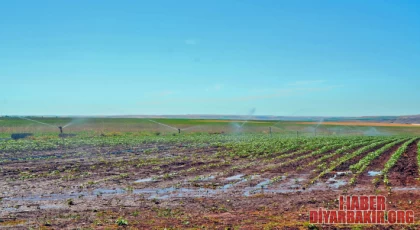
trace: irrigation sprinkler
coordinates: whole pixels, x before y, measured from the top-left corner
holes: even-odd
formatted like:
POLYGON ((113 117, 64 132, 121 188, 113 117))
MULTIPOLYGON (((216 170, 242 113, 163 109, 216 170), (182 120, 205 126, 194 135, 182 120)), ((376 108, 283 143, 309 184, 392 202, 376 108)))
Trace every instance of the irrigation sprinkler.
POLYGON ((59 135, 58 136, 62 138, 71 137, 76 136, 76 134, 66 133, 64 133, 63 129, 65 126, 64 127, 60 126, 58 126, 58 128, 60 131, 59 135))
MULTIPOLYGON (((71 122, 63 126, 57 126, 42 122, 24 117, 17 116, 17 118, 30 121, 44 125, 51 127, 55 127, 59 129, 60 132, 58 136, 62 138, 71 137, 76 136, 76 134, 67 134, 63 132, 63 128, 64 128, 73 124, 73 122, 71 122)), ((30 133, 15 133, 13 134, 12 134, 11 138, 15 140, 25 138, 34 134, 30 133)), ((64 144, 64 140, 63 138, 63 142, 64 144)))
POLYGON ((194 126, 188 127, 183 129, 175 127, 168 125, 158 122, 149 119, 149 121, 157 124, 171 129, 179 131, 178 132, 178 134, 181 134, 181 130, 187 130, 191 128, 196 127, 194 126))
POLYGON ((272 137, 272 129, 270 125, 269 130, 270 137, 272 137))
POLYGON ((58 127, 60 131, 60 132, 58 136, 62 138, 64 138, 73 137, 77 135, 73 133, 64 133, 63 129, 68 126, 70 125, 66 125, 64 126, 58 126, 58 127))

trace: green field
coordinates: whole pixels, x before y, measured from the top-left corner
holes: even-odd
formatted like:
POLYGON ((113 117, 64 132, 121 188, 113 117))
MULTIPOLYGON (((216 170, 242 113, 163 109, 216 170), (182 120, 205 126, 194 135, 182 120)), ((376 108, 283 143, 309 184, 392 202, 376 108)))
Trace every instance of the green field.
POLYGON ((420 155, 418 127, 351 126, 345 125, 310 124, 285 121, 240 121, 218 120, 109 118, 53 118, 31 117, 32 121, 2 116, 0 120, 0 165, 2 196, 0 200, 0 227, 33 228, 51 227, 55 229, 67 228, 100 229, 117 228, 121 223, 135 229, 165 228, 169 226, 175 229, 219 229, 227 226, 232 227, 247 226, 251 229, 281 229, 287 227, 307 230, 308 225, 307 210, 321 207, 335 207, 334 201, 339 194, 388 194, 389 200, 396 203, 395 208, 404 209, 410 208, 419 214, 420 196, 417 190, 418 185, 420 155), (12 133, 28 132, 34 135, 16 140, 10 139, 12 133), (411 193, 409 207, 397 202, 403 200, 407 189, 411 193), (60 138, 58 126, 64 126, 64 133, 77 134, 72 137, 60 138))
POLYGON ((402 135, 420 135, 420 126, 406 127, 402 126, 400 127, 374 126, 340 125, 331 125, 320 122, 317 124, 302 124, 294 121, 234 120, 184 119, 174 119, 156 118, 152 119, 140 118, 72 118, 28 117, 38 122, 21 119, 14 117, 0 117, 0 137, 4 138, 12 133, 23 132, 35 133, 35 135, 40 135, 58 132, 58 126, 69 126, 64 128, 64 132, 70 133, 89 132, 99 132, 103 133, 110 132, 150 132, 154 133, 158 132, 163 135, 175 133, 180 129, 182 134, 201 133, 269 133, 271 128, 271 133, 275 134, 312 136, 339 135, 343 136, 348 135, 373 136, 402 135), (46 124, 38 123, 41 122, 46 124))

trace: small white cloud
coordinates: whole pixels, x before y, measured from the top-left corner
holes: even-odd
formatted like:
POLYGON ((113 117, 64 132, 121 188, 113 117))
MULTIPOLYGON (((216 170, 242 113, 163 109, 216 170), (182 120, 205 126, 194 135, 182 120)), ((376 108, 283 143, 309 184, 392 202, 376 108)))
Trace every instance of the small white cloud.
POLYGON ((197 45, 198 43, 198 41, 194 39, 188 39, 184 40, 184 43, 187 45, 197 45))

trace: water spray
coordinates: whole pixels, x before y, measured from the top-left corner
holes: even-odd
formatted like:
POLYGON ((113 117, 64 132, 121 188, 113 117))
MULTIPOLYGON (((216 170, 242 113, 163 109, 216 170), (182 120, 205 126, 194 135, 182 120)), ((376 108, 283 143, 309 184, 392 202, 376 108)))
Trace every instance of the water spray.
POLYGON ((238 127, 241 128, 246 124, 244 123, 246 123, 251 119, 256 110, 257 109, 253 108, 249 111, 248 116, 249 117, 245 118, 245 121, 238 127))
POLYGON ((192 126, 185 128, 180 129, 183 131, 192 129, 197 128, 203 126, 201 125, 194 125, 196 126, 192 126))
MULTIPOLYGON (((42 122, 24 117, 17 116, 17 118, 18 118, 30 121, 48 126, 58 128, 60 132, 58 136, 63 138, 66 137, 71 137, 77 135, 75 134, 64 134, 62 129, 73 124, 74 123, 73 121, 63 126, 57 126, 42 122)), ((16 134, 12 134, 12 139, 17 139, 24 138, 33 134, 25 133, 18 133, 16 134)))
POLYGON ((325 118, 321 118, 318 122, 316 126, 315 125, 314 134, 316 137, 318 127, 323 123, 324 119, 325 118))
POLYGON ((45 123, 35 120, 30 119, 28 118, 17 116, 17 118, 18 118, 31 121, 34 122, 45 125, 52 127, 56 127, 53 125, 45 123))
MULTIPOLYGON (((148 119, 150 120, 149 121, 153 122, 160 125, 173 129, 178 131, 179 135, 181 132, 181 128, 179 128, 171 126, 161 123, 157 122, 153 120, 148 119)), ((187 127, 186 129, 188 129, 187 127)))
POLYGON ((255 108, 252 108, 248 113, 247 117, 240 119, 240 118, 238 119, 242 120, 242 123, 238 124, 240 122, 236 122, 230 123, 234 126, 235 130, 233 130, 237 133, 242 132, 242 129, 245 124, 251 119, 256 110, 255 108))
MULTIPOLYGON (((31 136, 34 134, 30 133, 12 133, 11 135, 11 139, 16 140, 25 138, 29 136, 31 136)), ((21 119, 30 121, 44 125, 52 127, 56 127, 53 125, 52 125, 35 120, 34 120, 27 118, 19 116, 16 116, 16 117, 21 119)))
POLYGON ((174 127, 161 123, 157 122, 153 120, 148 119, 150 120, 148 121, 150 121, 157 124, 170 128, 176 130, 180 130, 178 128, 174 127))

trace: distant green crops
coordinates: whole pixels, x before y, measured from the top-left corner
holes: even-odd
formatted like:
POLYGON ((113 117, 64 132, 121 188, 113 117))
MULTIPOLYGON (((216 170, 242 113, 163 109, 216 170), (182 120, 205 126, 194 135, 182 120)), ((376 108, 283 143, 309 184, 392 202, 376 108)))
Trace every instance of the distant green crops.
POLYGON ((227 120, 195 119, 139 118, 102 118, 98 117, 94 118, 32 117, 26 117, 49 125, 44 125, 36 122, 22 119, 15 117, 0 117, 0 138, 5 138, 16 132, 27 132, 39 134, 54 133, 58 132, 58 126, 64 126, 71 123, 71 125, 65 128, 63 132, 85 132, 89 131, 94 132, 146 132, 177 133, 179 128, 185 133, 201 132, 206 133, 264 133, 268 134, 271 126, 272 133, 294 136, 312 136, 319 135, 338 136, 355 135, 360 136, 381 135, 385 136, 392 135, 420 135, 420 126, 406 127, 377 127, 324 124, 304 124, 294 121, 240 120, 227 120), (157 124, 162 123, 162 125, 157 124))
MULTIPOLYGON (((175 171, 162 171, 159 179, 166 179, 193 174, 203 171, 219 172, 221 176, 236 172, 252 171, 257 174, 272 173, 269 184, 280 182, 285 171, 304 171, 312 173, 307 182, 313 184, 338 170, 344 170, 347 174, 351 170, 353 174, 350 183, 355 184, 359 175, 363 173, 374 160, 395 146, 402 145, 396 152, 392 154, 381 175, 387 184, 387 173, 395 164, 417 137, 405 136, 301 136, 259 133, 219 134, 200 133, 178 134, 174 133, 165 135, 155 132, 79 132, 77 136, 70 138, 59 138, 56 133, 50 134, 42 133, 26 139, 0 141, 0 163, 15 161, 40 160, 73 156, 88 157, 93 156, 102 157, 115 151, 135 153, 132 164, 142 167, 149 163, 145 162, 143 157, 154 157, 157 162, 150 162, 156 170, 160 172, 159 165, 168 163, 172 161, 189 162, 190 167, 186 167, 175 171), (167 149, 180 155, 169 159, 160 157, 168 153, 167 149), (106 149, 101 147, 119 147, 106 149), (47 151, 52 151, 39 153, 34 151, 47 151), (56 152, 53 150, 70 150, 56 152), (163 150, 165 154, 161 154, 163 150)), ((120 164, 125 164, 127 160, 122 160, 120 164)))
POLYGON ((0 141, 0 152, 13 152, 37 150, 50 150, 62 148, 64 146, 67 148, 75 148, 81 146, 124 146, 131 146, 148 143, 165 143, 178 144, 186 146, 191 145, 200 145, 204 144, 208 145, 221 146, 231 150, 234 155, 243 156, 270 154, 290 150, 296 150, 306 146, 305 149, 311 150, 313 147, 334 145, 338 146, 342 143, 346 143, 359 142, 365 140, 375 140, 388 139, 388 137, 365 137, 361 136, 349 137, 286 137, 282 135, 274 135, 271 137, 266 134, 259 134, 221 135, 207 134, 201 133, 185 135, 159 135, 152 133, 122 133, 116 132, 104 134, 87 132, 81 133, 75 137, 62 139, 55 135, 41 135, 26 139, 4 141, 0 141))

